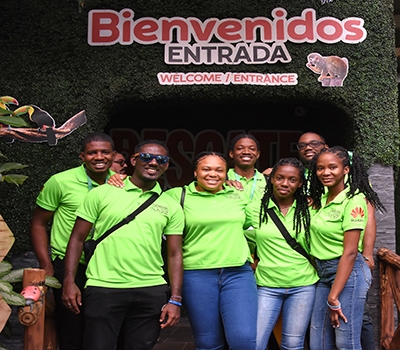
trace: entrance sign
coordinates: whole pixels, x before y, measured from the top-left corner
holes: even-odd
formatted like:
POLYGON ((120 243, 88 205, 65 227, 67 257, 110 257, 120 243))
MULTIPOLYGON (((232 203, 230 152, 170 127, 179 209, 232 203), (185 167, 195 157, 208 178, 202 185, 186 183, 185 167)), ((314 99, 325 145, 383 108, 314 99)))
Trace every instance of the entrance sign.
MULTIPOLYGON (((209 18, 203 21, 195 17, 162 17, 158 19, 150 17, 135 18, 135 12, 127 7, 118 12, 113 10, 90 10, 88 17, 88 43, 92 46, 130 45, 136 43, 143 45, 164 44, 164 62, 169 65, 238 65, 244 63, 250 65, 289 63, 292 59, 285 43, 310 44, 319 41, 330 45, 341 42, 348 44, 356 44, 364 41, 367 35, 362 18, 352 17, 341 19, 333 17, 318 17, 315 8, 305 8, 299 16, 288 17, 286 9, 278 7, 271 11, 271 17, 246 17, 242 19, 230 18, 209 18)), ((204 73, 158 73, 158 80, 161 85, 227 84, 278 85, 297 85, 297 73, 273 74, 219 72, 204 73)), ((342 86, 344 77, 340 77, 340 82, 330 81, 322 86, 342 86)))

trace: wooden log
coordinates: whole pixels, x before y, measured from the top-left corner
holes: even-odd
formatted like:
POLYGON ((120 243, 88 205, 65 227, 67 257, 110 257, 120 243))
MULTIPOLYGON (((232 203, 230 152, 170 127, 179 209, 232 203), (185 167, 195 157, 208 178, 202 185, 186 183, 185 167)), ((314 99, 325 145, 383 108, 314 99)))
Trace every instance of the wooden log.
MULTIPOLYGON (((33 325, 25 327, 24 338, 24 350, 44 350, 45 314, 45 296, 42 299, 43 306, 40 313, 36 315, 37 319, 33 325)), ((23 277, 23 287, 31 285, 35 285, 39 287, 44 289, 45 281, 45 271, 41 269, 25 269, 23 277)))
POLYGON ((389 265, 382 261, 380 265, 380 285, 381 307, 380 337, 380 343, 381 349, 388 350, 390 349, 390 344, 392 340, 394 332, 394 313, 393 296, 391 288, 390 278, 394 277, 393 269, 389 265))
POLYGON ((400 256, 398 255, 386 248, 381 248, 377 250, 377 255, 379 259, 389 264, 393 265, 397 267, 397 269, 400 269, 400 256))
POLYGON ((390 344, 389 350, 399 350, 400 348, 400 327, 398 326, 396 330, 392 340, 390 344))
POLYGON ((45 311, 45 324, 44 345, 43 350, 57 350, 57 333, 56 329, 55 310, 55 303, 53 291, 50 287, 46 292, 45 311))

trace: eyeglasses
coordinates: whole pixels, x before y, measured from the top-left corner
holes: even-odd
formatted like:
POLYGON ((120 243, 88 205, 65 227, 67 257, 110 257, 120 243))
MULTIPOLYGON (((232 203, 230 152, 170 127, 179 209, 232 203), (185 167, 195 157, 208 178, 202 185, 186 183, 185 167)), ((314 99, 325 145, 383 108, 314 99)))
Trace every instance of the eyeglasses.
POLYGON ((115 160, 112 162, 116 163, 121 166, 121 167, 125 165, 127 163, 123 160, 116 160, 115 162, 115 160))
POLYGON ((158 164, 161 165, 168 163, 169 159, 169 157, 168 156, 149 154, 151 153, 137 153, 133 155, 135 157, 139 156, 140 160, 146 163, 150 163, 154 158, 158 164))
POLYGON ((299 143, 297 145, 297 149, 299 150, 303 150, 309 146, 310 146, 315 149, 316 148, 322 145, 325 145, 325 143, 320 141, 314 140, 313 140, 308 143, 303 143, 305 142, 299 143))

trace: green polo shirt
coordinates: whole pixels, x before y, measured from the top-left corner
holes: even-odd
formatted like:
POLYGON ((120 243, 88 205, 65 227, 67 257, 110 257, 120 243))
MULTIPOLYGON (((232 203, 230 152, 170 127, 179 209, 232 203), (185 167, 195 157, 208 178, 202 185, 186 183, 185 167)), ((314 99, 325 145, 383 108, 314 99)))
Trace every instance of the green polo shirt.
POLYGON ((229 180, 235 180, 240 181, 244 189, 243 191, 250 200, 255 200, 260 201, 263 197, 266 185, 266 181, 265 176, 256 169, 255 168, 255 173, 253 177, 249 179, 245 177, 239 175, 235 172, 233 168, 228 170, 228 176, 229 180))
MULTIPOLYGON (((206 269, 242 266, 247 260, 252 261, 247 243, 242 230, 251 225, 251 211, 246 209, 249 202, 244 193, 226 185, 221 191, 214 194, 204 191, 197 191, 194 181, 192 183, 185 187, 186 191, 184 204, 185 226, 183 248, 183 262, 185 270, 206 269)), ((174 188, 166 192, 179 204, 183 188, 174 188)))
MULTIPOLYGON (((254 231, 257 248, 259 260, 255 274, 257 285, 262 286, 276 288, 290 288, 310 285, 318 282, 318 276, 316 271, 307 258, 303 256, 289 246, 282 234, 268 214, 268 223, 262 222, 261 226, 257 225, 254 231)), ((295 238, 300 245, 308 252, 305 235, 303 231, 299 232, 298 237, 293 227, 294 216, 296 205, 296 201, 292 204, 285 217, 280 211, 274 202, 270 201, 269 208, 273 208, 278 217, 286 228, 291 236, 295 238)), ((253 221, 259 222, 259 207, 253 207, 253 221)))
MULTIPOLYGON (((67 246, 76 218, 75 212, 86 196, 91 188, 97 188, 99 185, 88 177, 84 165, 67 170, 63 172, 53 175, 49 179, 44 185, 39 195, 36 200, 36 204, 43 209, 54 212, 53 222, 51 229, 50 242, 53 261, 57 257, 64 258, 67 246)), ((86 264, 83 255, 80 262, 86 264)), ((109 175, 114 174, 110 170, 109 175)))
POLYGON ((159 198, 129 223, 114 231, 110 235, 97 245, 95 252, 88 265, 86 274, 88 279, 85 286, 92 286, 114 288, 138 288, 165 284, 161 250, 162 234, 169 235, 182 235, 184 225, 182 209, 179 204, 163 192, 158 182, 152 190, 144 192, 133 184, 130 180, 126 178, 124 188, 119 188, 106 184, 91 191, 86 197, 76 212, 77 216, 89 222, 95 224, 94 239, 98 238, 106 231, 129 215, 144 202, 155 192, 161 194, 159 198))
POLYGON ((310 241, 311 245, 311 255, 321 260, 328 260, 340 257, 343 253, 343 248, 344 232, 351 230, 361 230, 358 249, 361 253, 363 249, 363 239, 364 231, 368 218, 367 205, 364 194, 358 194, 349 199, 347 195, 349 188, 347 187, 342 191, 330 203, 326 204, 328 193, 324 194, 321 199, 321 208, 318 210, 311 210, 312 215, 311 224, 311 237, 310 241))

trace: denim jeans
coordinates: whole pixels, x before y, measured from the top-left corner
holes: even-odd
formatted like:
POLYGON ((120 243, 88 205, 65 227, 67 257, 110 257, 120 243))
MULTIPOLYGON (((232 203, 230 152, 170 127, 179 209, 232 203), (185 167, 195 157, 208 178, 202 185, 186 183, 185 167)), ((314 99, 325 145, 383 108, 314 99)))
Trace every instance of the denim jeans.
POLYGON ((375 342, 374 338, 373 325, 371 317, 369 313, 369 308, 367 302, 364 303, 364 308, 363 321, 361 335, 361 341, 362 349, 365 350, 375 350, 375 342))
POLYGON ((320 280, 317 284, 315 302, 311 320, 310 335, 310 340, 311 350, 362 350, 360 341, 363 318, 364 304, 368 290, 371 284, 372 279, 370 270, 364 261, 362 255, 358 253, 354 266, 348 279, 339 297, 342 306, 342 310, 348 321, 346 324, 341 318, 339 328, 333 328, 330 321, 330 317, 329 309, 326 303, 332 285, 336 276, 339 259, 340 258, 326 261, 316 260, 317 269, 320 280))
POLYGON ((257 343, 256 350, 265 350, 270 336, 281 312, 282 312, 282 335, 281 350, 302 350, 304 347, 304 339, 310 320, 315 297, 315 285, 313 285, 289 288, 280 288, 258 287, 258 307, 257 330, 257 343))
POLYGON ((182 293, 184 305, 190 322, 195 340, 196 350, 215 350, 224 349, 225 336, 231 350, 254 350, 256 341, 257 301, 257 290, 254 275, 249 263, 242 266, 217 269, 189 270, 184 271, 183 293, 182 293))

